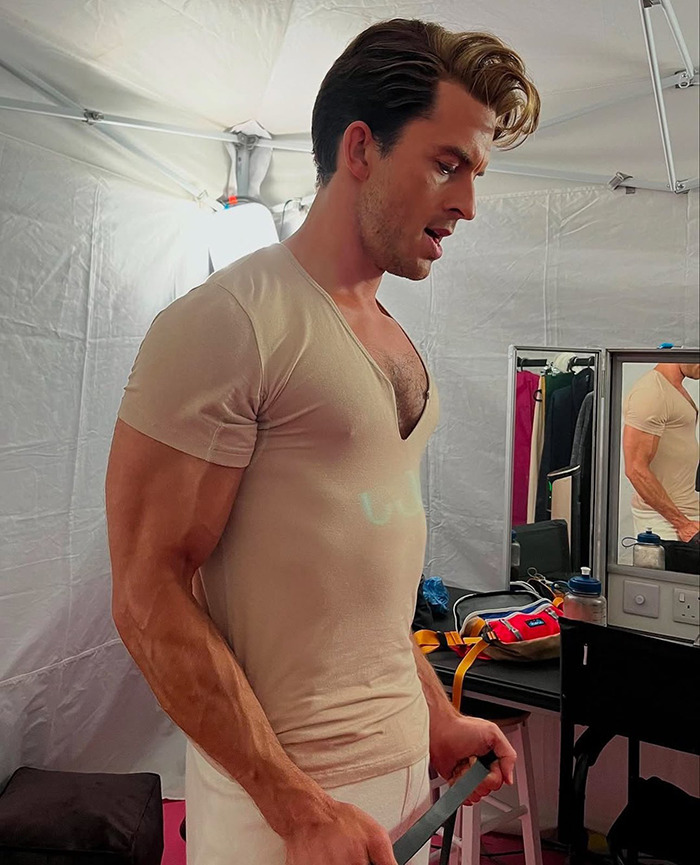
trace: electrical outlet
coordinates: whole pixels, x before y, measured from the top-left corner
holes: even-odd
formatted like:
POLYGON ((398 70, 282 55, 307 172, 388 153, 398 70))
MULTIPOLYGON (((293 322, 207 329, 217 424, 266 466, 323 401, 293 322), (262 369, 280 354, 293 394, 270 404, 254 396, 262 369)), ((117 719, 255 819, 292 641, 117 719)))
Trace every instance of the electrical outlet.
POLYGON ((689 588, 674 588, 673 607, 673 621, 681 623, 692 624, 696 624, 700 623, 700 598, 697 589, 689 588))

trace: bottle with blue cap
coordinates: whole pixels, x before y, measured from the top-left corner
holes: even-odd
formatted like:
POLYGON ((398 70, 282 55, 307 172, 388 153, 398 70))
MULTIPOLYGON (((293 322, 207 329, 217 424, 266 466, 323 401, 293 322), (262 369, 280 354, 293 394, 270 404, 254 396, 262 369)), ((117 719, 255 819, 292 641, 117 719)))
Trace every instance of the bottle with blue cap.
POLYGON ((564 598, 563 607, 563 615, 568 618, 591 622, 595 624, 606 625, 607 619, 606 599, 602 594, 602 586, 600 581, 592 576, 589 567, 581 567, 581 573, 573 576, 568 580, 569 590, 564 598))
POLYGON ((661 537, 652 531, 650 526, 646 531, 637 535, 637 539, 633 549, 633 566, 638 567, 651 568, 665 570, 665 550, 661 543, 661 537))

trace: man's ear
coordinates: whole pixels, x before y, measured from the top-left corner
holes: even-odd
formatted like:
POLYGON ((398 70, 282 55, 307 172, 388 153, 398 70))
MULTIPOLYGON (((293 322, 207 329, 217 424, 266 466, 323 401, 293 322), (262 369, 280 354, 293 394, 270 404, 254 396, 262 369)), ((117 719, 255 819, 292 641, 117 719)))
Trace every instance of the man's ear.
POLYGON ((363 181, 367 179, 371 172, 371 162, 373 154, 377 151, 377 146, 369 126, 361 121, 355 121, 347 127, 342 138, 339 156, 350 173, 358 180, 363 181))

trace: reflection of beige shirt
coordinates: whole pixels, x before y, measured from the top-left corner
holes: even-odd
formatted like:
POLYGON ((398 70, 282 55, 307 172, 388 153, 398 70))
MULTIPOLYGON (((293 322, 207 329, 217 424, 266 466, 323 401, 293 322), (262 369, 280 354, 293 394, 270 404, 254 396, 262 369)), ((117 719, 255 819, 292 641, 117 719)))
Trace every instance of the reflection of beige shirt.
POLYGON ((408 440, 401 440, 392 385, 355 335, 331 297, 305 273, 285 246, 277 244, 233 264, 170 305, 156 318, 139 351, 120 409, 120 419, 142 432, 181 451, 221 465, 247 467, 221 543, 201 570, 211 616, 232 648, 280 742, 295 763, 326 787, 339 786, 418 763, 428 752, 428 716, 412 650, 411 626, 424 556, 426 526, 419 481, 420 460, 438 414, 436 393, 430 393, 425 411, 408 440))
MULTIPOLYGON (((695 490, 695 480, 699 455, 696 430, 698 415, 697 407, 688 400, 662 375, 656 370, 651 370, 641 377, 632 388, 624 404, 624 423, 638 430, 658 436, 660 440, 656 454, 650 465, 650 469, 673 502, 687 517, 697 520, 700 509, 700 496, 695 490)), ((651 515, 656 513, 635 492, 632 502, 635 508, 651 515)))

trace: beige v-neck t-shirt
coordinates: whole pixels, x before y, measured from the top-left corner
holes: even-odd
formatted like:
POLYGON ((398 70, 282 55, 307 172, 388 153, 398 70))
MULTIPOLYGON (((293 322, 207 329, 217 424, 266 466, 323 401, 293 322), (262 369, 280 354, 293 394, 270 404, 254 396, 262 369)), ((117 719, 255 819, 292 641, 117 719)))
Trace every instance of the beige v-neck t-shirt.
MULTIPOLYGON (((630 391, 623 408, 624 423, 636 429, 659 437, 657 451, 649 467, 677 508, 690 519, 697 520, 700 510, 700 497, 694 488, 699 456, 698 441, 696 431, 698 419, 698 408, 686 398, 662 375, 656 370, 650 370, 637 381, 630 391)), ((656 512, 635 493, 632 500, 633 506, 641 515, 656 516, 656 512)))
POLYGON ((135 429, 178 450, 221 465, 246 468, 232 511, 218 546, 201 570, 210 614, 234 652, 284 749, 298 766, 325 787, 349 784, 414 764, 428 753, 428 714, 412 651, 411 625, 424 558, 426 524, 420 489, 420 461, 438 417, 437 395, 431 378, 423 414, 406 441, 400 437, 393 385, 357 338, 330 296, 309 277, 286 247, 277 243, 222 270, 159 313, 139 349, 118 416, 135 429))

